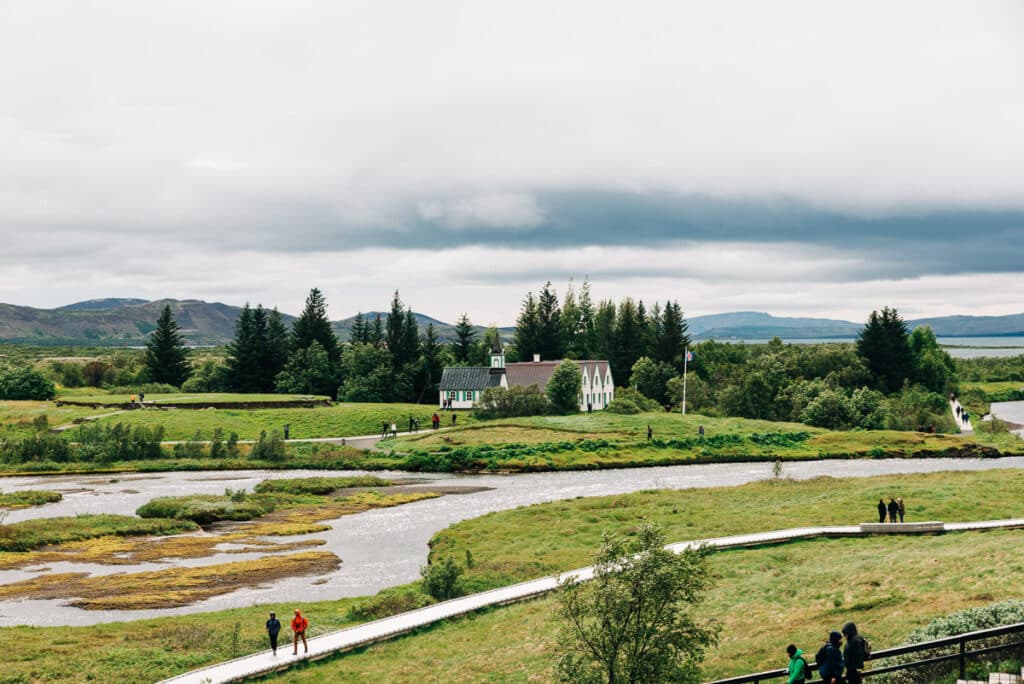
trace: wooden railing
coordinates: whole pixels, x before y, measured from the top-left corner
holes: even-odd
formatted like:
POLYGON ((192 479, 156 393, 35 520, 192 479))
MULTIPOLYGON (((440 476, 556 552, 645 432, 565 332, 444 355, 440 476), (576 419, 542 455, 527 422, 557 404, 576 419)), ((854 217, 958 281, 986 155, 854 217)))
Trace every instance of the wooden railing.
MULTIPOLYGON (((909 654, 926 652, 950 647, 954 652, 940 655, 932 655, 920 659, 867 669, 863 673, 864 678, 905 670, 910 670, 940 663, 954 661, 958 662, 960 679, 965 679, 967 662, 973 657, 990 653, 1017 648, 1024 649, 1024 622, 1011 625, 965 633, 935 640, 881 650, 871 654, 867 661, 876 662, 909 654), (1007 635, 1021 635, 1010 642, 989 646, 970 648, 970 643, 1007 635)), ((710 684, 757 684, 775 679, 788 677, 788 670, 784 668, 717 680, 710 684)), ((820 680, 815 671, 815 680, 820 680)), ((812 664, 812 668, 816 670, 816 664, 812 664)))

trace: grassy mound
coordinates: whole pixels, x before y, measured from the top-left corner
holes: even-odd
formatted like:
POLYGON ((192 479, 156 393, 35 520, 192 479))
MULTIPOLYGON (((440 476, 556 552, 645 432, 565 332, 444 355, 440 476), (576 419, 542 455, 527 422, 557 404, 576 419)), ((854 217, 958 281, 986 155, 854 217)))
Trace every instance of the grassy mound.
POLYGON ((199 529, 192 521, 161 518, 145 520, 127 516, 102 514, 36 519, 0 526, 0 551, 26 551, 46 545, 89 539, 111 535, 126 536, 155 535, 167 535, 199 529))
POLYGON ((137 509, 136 514, 143 518, 169 518, 177 520, 189 520, 202 525, 224 520, 245 521, 261 517, 275 509, 271 499, 246 497, 240 500, 224 495, 188 495, 190 496, 162 497, 154 499, 137 509))
POLYGON ((62 500, 62 495, 57 492, 38 490, 24 490, 7 493, 0 493, 0 508, 21 508, 57 502, 62 500))
POLYGON ((391 486, 391 482, 387 480, 373 476, 356 476, 352 477, 325 477, 293 478, 266 480, 257 485, 253 490, 259 493, 282 493, 298 495, 304 494, 327 495, 342 489, 357 487, 384 487, 391 486))

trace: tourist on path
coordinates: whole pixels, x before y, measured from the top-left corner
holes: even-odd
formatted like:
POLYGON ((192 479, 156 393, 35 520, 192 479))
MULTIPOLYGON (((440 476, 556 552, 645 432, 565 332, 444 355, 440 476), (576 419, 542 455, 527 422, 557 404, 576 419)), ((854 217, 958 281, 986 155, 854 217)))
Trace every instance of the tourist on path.
POLYGON ((451 425, 453 428, 456 424, 457 420, 457 414, 453 412, 451 416, 451 425))
POLYGON ((409 427, 408 431, 412 434, 414 427, 414 418, 411 416, 409 416, 409 427))
POLYGON ((649 442, 651 441, 653 432, 650 424, 648 424, 647 427, 647 441, 649 442))
POLYGON ((385 420, 384 422, 383 420, 382 425, 381 439, 387 438, 388 428, 388 424, 385 420))
POLYGON ((291 628, 293 632, 293 655, 297 655, 297 646, 300 639, 301 638, 306 653, 308 653, 308 645, 306 639, 306 631, 308 627, 308 620, 302 615, 300 610, 296 608, 294 616, 291 622, 291 628))
POLYGON ((886 515, 887 509, 883 499, 880 499, 877 506, 879 517, 879 523, 884 523, 886 519, 886 515))
POLYGON ((432 416, 431 420, 432 422, 432 429, 436 430, 439 428, 440 418, 436 412, 432 416))
POLYGON ((842 631, 846 638, 846 645, 843 654, 846 671, 846 684, 862 684, 862 671, 863 671, 867 654, 864 639, 858 632, 855 623, 849 622, 843 626, 842 631))
POLYGON ((898 497, 896 500, 898 507, 898 513, 900 522, 904 523, 905 507, 904 501, 902 497, 898 497))
POLYGON ((700 426, 699 424, 698 435, 699 439, 703 441, 705 434, 705 429, 702 423, 700 426))
POLYGON ((819 673, 825 684, 841 684, 843 671, 843 657, 840 648, 842 644, 842 635, 838 632, 832 631, 824 645, 818 652, 816 658, 819 673))
POLYGON ((803 656, 803 651, 797 648, 794 644, 790 644, 786 649, 789 659, 787 684, 804 684, 807 680, 811 678, 811 674, 808 670, 808 664, 803 656))
POLYGON ((899 511, 899 507, 894 498, 890 498, 890 501, 888 505, 889 523, 896 523, 899 511))
POLYGON ((278 636, 281 629, 281 624, 274 612, 269 612, 269 618, 266 622, 266 630, 268 634, 271 648, 274 656, 276 656, 278 641, 278 636))
POLYGON ((397 437, 397 424, 394 422, 392 422, 390 428, 392 436, 393 437, 397 437))

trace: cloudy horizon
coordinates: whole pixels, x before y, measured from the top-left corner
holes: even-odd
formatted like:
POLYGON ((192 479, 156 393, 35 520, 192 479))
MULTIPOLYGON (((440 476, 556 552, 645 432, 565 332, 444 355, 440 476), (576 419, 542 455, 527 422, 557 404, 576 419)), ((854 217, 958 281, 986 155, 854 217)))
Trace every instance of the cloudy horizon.
POLYGON ((688 316, 746 310, 862 321, 872 309, 895 305, 905 317, 1020 314, 1024 264, 1024 118, 1024 8, 1015 2, 866 2, 844 7, 818 2, 610 2, 524 3, 218 2, 91 3, 11 0, 0 12, 0 302, 47 308, 102 297, 191 298, 240 305, 247 301, 297 313, 310 287, 324 290, 333 319, 384 308, 396 288, 415 310, 449 322, 465 310, 476 323, 510 324, 526 291, 589 278, 595 299, 679 300, 688 316))

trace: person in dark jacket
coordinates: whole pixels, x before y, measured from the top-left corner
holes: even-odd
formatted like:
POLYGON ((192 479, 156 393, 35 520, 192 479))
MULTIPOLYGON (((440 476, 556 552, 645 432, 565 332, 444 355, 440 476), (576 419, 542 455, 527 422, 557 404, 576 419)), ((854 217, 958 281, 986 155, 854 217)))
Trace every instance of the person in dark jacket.
POLYGON ((816 659, 818 670, 825 684, 842 684, 843 664, 843 658, 840 648, 842 644, 842 635, 838 632, 832 631, 824 645, 818 652, 816 659))
POLYGON ((266 628, 273 653, 276 657, 278 638, 278 636, 281 629, 281 624, 274 612, 269 612, 269 618, 266 622, 266 628))
POLYGON ((804 684, 810 678, 811 674, 807 669, 808 665, 803 656, 803 651, 797 648, 793 643, 787 646, 786 652, 789 656, 788 675, 787 684, 804 684))
POLYGON ((888 506, 889 522, 893 523, 897 522, 899 507, 894 498, 891 498, 888 506))
POLYGON ((898 507, 898 513, 901 524, 904 522, 905 510, 905 505, 904 501, 902 497, 898 497, 896 500, 898 507))
POLYGON ((850 684, 862 684, 862 672, 865 666, 866 652, 864 639, 858 632, 855 623, 849 622, 843 626, 842 631, 846 638, 846 645, 843 653, 846 670, 846 681, 850 684))
POLYGON ((877 506, 879 517, 879 523, 884 523, 886 519, 886 513, 887 509, 883 499, 880 499, 877 506))

